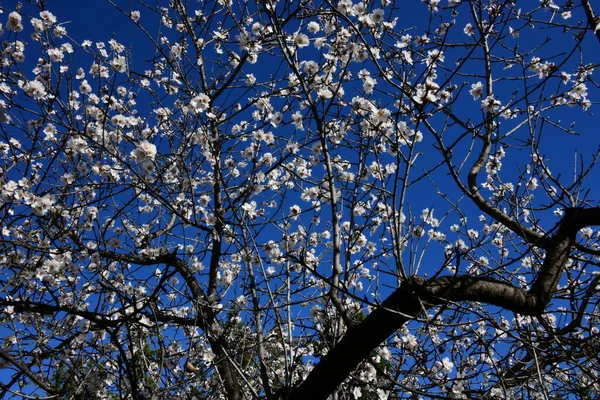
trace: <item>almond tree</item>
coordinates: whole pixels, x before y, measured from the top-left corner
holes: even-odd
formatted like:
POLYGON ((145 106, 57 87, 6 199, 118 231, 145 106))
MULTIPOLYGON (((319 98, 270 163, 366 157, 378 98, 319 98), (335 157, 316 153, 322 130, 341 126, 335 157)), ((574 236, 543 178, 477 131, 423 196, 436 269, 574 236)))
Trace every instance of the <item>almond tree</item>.
POLYGON ((105 1, 106 14, 137 36, 119 37, 106 25, 106 41, 93 42, 69 22, 64 4, 39 0, 2 5, 2 62, 0 66, 0 323, 1 397, 76 398, 319 399, 482 398, 593 398, 599 395, 600 297, 597 171, 598 144, 593 125, 600 12, 587 0, 565 2, 432 0, 404 2, 302 1, 105 1))

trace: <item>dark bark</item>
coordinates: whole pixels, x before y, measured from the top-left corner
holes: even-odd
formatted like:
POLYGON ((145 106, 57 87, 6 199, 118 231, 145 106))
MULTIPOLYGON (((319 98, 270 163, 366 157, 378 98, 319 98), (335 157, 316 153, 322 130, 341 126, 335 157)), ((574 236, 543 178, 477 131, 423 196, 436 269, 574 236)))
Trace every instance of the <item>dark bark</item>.
POLYGON ((323 399, 327 398, 361 361, 367 358, 371 352, 397 330, 401 326, 419 313, 422 308, 418 296, 413 290, 412 280, 407 280, 396 290, 360 324, 353 328, 350 328, 337 345, 327 353, 315 367, 304 382, 298 387, 292 390, 289 396, 289 400, 323 399))
POLYGON ((582 0, 582 4, 588 20, 588 27, 590 28, 600 42, 600 16, 596 15, 595 14, 589 0, 582 0))
POLYGON ((211 297, 206 295, 202 289, 186 263, 172 254, 164 261, 168 264, 173 265, 185 280, 195 299, 195 305, 201 321, 199 325, 205 332, 212 349, 215 355, 215 366, 224 383, 224 388, 227 393, 227 398, 231 400, 241 400, 243 396, 237 372, 233 366, 227 351, 227 344, 218 333, 213 332, 212 325, 216 320, 216 316, 212 306, 211 297))
POLYGON ((54 388, 50 383, 46 382, 42 376, 39 376, 32 372, 30 367, 20 362, 3 349, 0 347, 0 358, 10 363, 14 366, 19 370, 21 374, 25 375, 35 384, 45 391, 48 395, 53 396, 58 396, 62 393, 58 388, 54 388))
POLYGON ((600 225, 600 208, 586 209, 567 209, 555 234, 537 241, 546 252, 546 257, 529 291, 495 279, 463 275, 438 277, 428 280, 415 276, 405 281, 376 309, 360 324, 348 330, 339 343, 320 360, 304 381, 289 391, 287 398, 291 400, 309 399, 314 400, 325 400, 375 348, 381 344, 398 329, 428 307, 442 304, 448 301, 460 302, 465 301, 482 302, 526 315, 540 315, 551 299, 569 258, 570 252, 575 245, 576 234, 581 228, 592 225, 600 225))

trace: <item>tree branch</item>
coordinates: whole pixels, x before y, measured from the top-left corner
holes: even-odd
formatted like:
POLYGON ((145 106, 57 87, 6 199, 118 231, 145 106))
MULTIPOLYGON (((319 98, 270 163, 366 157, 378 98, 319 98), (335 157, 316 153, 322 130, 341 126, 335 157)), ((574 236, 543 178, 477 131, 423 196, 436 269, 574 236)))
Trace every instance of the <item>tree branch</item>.
POLYGON ((589 0, 582 0, 582 4, 586 14, 588 21, 588 25, 600 42, 600 17, 595 15, 592 7, 589 0))
POLYGON ((585 226, 600 225, 600 208, 586 209, 567 209, 558 229, 554 236, 544 239, 546 256, 538 274, 529 291, 491 278, 464 275, 435 277, 427 281, 420 277, 414 276, 405 281, 376 309, 359 325, 349 329, 337 345, 325 355, 300 385, 290 391, 288 399, 292 400, 309 399, 318 400, 327 398, 371 352, 397 330, 424 310, 430 307, 452 301, 457 302, 470 301, 486 303, 524 315, 538 315, 542 313, 555 292, 557 285, 566 265, 578 231, 585 226))
POLYGON ((50 395, 59 395, 61 392, 52 386, 36 375, 25 365, 17 360, 8 353, 4 349, 0 348, 0 358, 4 359, 13 365, 17 368, 24 374, 32 380, 33 382, 50 395))

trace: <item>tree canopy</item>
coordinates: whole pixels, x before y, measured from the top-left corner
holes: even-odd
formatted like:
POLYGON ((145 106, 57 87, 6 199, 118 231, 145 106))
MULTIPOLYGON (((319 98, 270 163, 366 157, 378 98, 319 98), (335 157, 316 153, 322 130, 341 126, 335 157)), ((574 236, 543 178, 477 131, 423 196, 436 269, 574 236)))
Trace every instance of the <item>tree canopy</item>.
POLYGON ((597 398, 600 394, 600 223, 596 70, 600 62, 600 8, 590 1, 426 0, 421 1, 285 0, 112 0, 89 2, 89 12, 77 12, 75 2, 34 0, 2 2, 0 18, 0 397, 94 399, 424 399, 597 398))

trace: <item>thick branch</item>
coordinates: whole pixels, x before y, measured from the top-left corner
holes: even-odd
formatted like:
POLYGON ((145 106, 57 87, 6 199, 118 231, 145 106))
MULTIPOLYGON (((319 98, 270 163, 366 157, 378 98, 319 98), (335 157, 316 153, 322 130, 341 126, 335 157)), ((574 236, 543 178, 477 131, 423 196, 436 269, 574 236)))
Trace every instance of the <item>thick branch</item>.
POLYGON ((215 363, 216 367, 224 382, 225 389, 229 399, 234 400, 242 399, 242 392, 236 371, 229 359, 227 348, 227 344, 217 332, 213 332, 212 326, 216 321, 216 315, 212 307, 208 297, 204 292, 199 283, 187 264, 181 259, 177 257, 176 253, 164 254, 154 258, 145 258, 134 256, 125 255, 104 251, 100 253, 105 257, 135 263, 142 265, 149 265, 162 263, 173 266, 182 277, 190 290, 192 295, 195 300, 194 304, 198 314, 198 326, 207 333, 208 340, 212 349, 216 356, 215 363))
POLYGON ((467 179, 468 189, 468 194, 471 199, 477 206, 480 210, 503 224, 515 233, 528 241, 537 245, 542 245, 543 236, 539 233, 527 228, 485 200, 481 194, 477 182, 477 177, 481 170, 485 165, 491 150, 491 141, 487 138, 483 138, 483 144, 482 149, 476 161, 469 172, 467 179))
POLYGON ((600 42, 600 17, 595 15, 592 7, 589 0, 582 0, 583 7, 585 11, 588 21, 588 25, 592 30, 600 42))
POLYGON ((198 282, 186 263, 172 254, 169 263, 174 266, 184 279, 196 300, 195 305, 201 319, 205 323, 200 325, 207 334, 208 340, 215 355, 215 365, 224 382, 224 386, 229 399, 234 400, 241 400, 243 397, 239 381, 237 376, 237 372, 233 366, 227 351, 227 344, 223 339, 218 332, 213 332, 212 326, 216 321, 216 316, 209 300, 205 295, 198 282))
POLYGON ((50 395, 56 395, 60 393, 60 391, 54 388, 49 384, 32 372, 29 367, 22 363, 17 360, 8 353, 4 349, 0 348, 0 358, 1 358, 10 363, 20 370, 23 374, 30 378, 33 382, 50 395))
POLYGON ((418 314, 421 309, 419 299, 412 289, 412 280, 407 280, 384 301, 380 307, 376 309, 359 325, 349 329, 337 345, 327 353, 315 367, 304 382, 298 387, 292 390, 288 398, 291 400, 326 399, 352 371, 360 362, 369 356, 370 352, 378 346, 404 324, 418 314))
POLYGON ((459 302, 466 301, 482 302, 525 315, 540 315, 551 299, 566 265, 578 231, 585 226, 600 225, 600 208, 592 209, 567 209, 555 236, 544 238, 546 256, 538 274, 529 291, 495 279, 469 276, 446 276, 434 278, 427 281, 419 277, 414 277, 404 282, 374 311, 358 326, 350 328, 338 344, 324 356, 307 377, 299 386, 291 390, 288 398, 294 400, 306 399, 325 400, 372 351, 404 324, 428 307, 451 301, 459 302))

